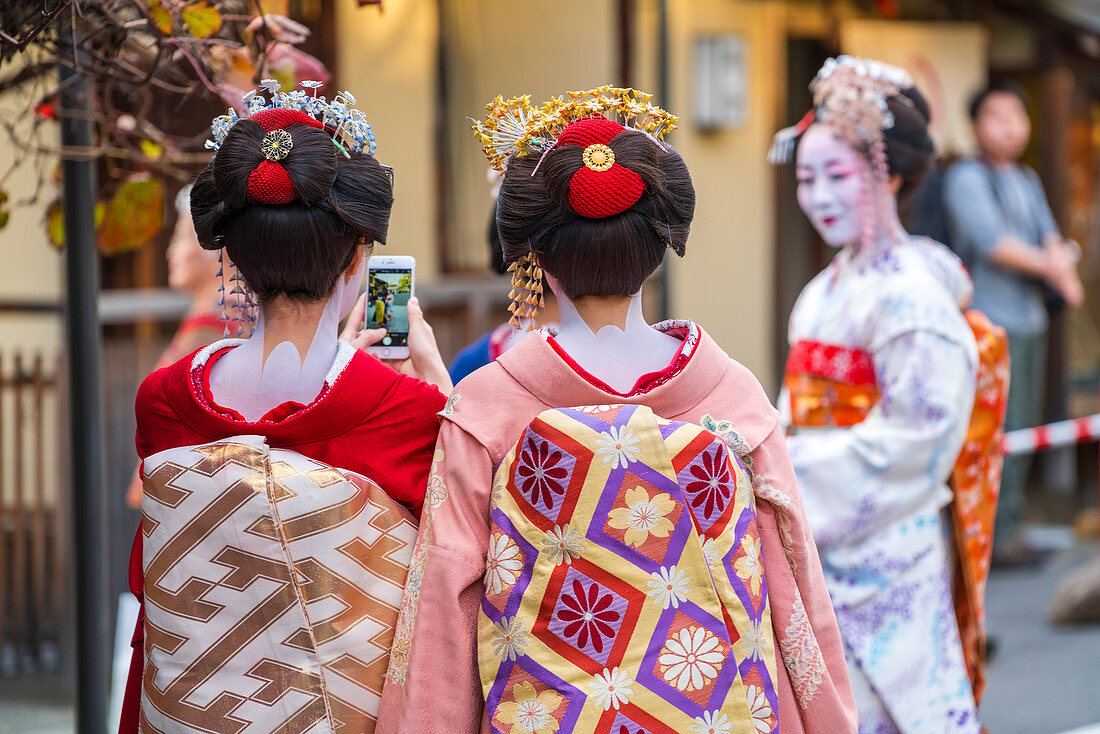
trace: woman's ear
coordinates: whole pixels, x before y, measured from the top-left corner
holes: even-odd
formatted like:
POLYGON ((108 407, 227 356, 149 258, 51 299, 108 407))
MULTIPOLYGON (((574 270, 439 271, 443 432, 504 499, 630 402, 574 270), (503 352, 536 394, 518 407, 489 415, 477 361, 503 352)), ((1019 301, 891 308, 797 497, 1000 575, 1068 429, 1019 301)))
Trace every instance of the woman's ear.
POLYGON ((898 194, 903 184, 903 179, 900 174, 894 173, 896 174, 891 174, 888 180, 888 188, 891 194, 896 197, 898 194))
POLYGON ((344 272, 345 283, 349 281, 358 274, 365 261, 365 245, 361 240, 356 246, 355 253, 349 266, 344 272))

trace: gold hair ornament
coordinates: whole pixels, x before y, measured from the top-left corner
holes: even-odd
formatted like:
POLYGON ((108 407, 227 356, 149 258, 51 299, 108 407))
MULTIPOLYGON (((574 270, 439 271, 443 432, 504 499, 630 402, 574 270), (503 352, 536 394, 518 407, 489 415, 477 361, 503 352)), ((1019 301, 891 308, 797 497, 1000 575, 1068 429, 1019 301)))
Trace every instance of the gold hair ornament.
POLYGON ((594 171, 599 172, 603 172, 609 170, 614 166, 615 160, 615 156, 613 150, 608 146, 600 143, 596 143, 586 147, 581 155, 585 166, 594 171))
POLYGON ((518 329, 532 330, 537 319, 539 309, 545 306, 543 288, 543 271, 538 265, 533 253, 529 252, 510 264, 508 270, 511 274, 511 282, 512 288, 509 294, 510 303, 508 309, 511 314, 509 324, 518 329))
POLYGON ((564 128, 574 121, 595 117, 604 117, 615 121, 630 129, 644 133, 662 148, 660 141, 672 130, 676 129, 678 118, 652 103, 652 95, 629 88, 604 86, 589 90, 572 92, 551 99, 539 106, 533 106, 529 95, 506 100, 499 96, 486 106, 485 121, 475 121, 472 128, 492 167, 503 172, 510 157, 527 155, 534 151, 542 153, 551 148, 564 128))
POLYGON ((261 143, 261 151, 265 158, 270 161, 278 161, 286 158, 293 147, 293 138, 289 131, 282 129, 278 129, 270 132, 265 135, 261 143))

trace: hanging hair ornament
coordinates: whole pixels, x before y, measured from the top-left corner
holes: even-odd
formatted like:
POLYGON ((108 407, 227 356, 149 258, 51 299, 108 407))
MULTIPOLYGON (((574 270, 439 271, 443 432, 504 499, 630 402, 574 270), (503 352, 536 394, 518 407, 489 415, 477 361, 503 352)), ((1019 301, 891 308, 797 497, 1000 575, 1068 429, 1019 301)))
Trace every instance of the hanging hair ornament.
POLYGON ((511 274, 511 290, 509 294, 510 303, 508 309, 511 314, 509 324, 515 328, 529 330, 533 329, 538 316, 539 309, 545 306, 543 290, 543 271, 537 264, 533 253, 529 252, 510 264, 508 270, 511 274))
POLYGON ((225 256, 225 249, 219 250, 219 268, 216 275, 219 281, 218 292, 218 306, 221 310, 220 319, 223 323, 223 338, 234 336, 240 338, 249 338, 256 328, 259 312, 258 302, 234 263, 225 256), (230 286, 227 292, 225 284, 226 265, 230 270, 229 282, 230 286), (234 321, 238 325, 235 334, 231 334, 231 325, 234 321))
POLYGON ((573 122, 596 117, 603 117, 619 123, 624 127, 647 135, 664 151, 661 139, 676 127, 678 118, 652 103, 652 95, 627 88, 604 86, 595 89, 573 92, 552 99, 537 107, 532 106, 529 95, 504 100, 500 95, 487 106, 485 121, 474 121, 473 130, 493 168, 504 172, 509 158, 534 153, 542 155, 552 148, 563 130, 573 122))
POLYGON ((226 303, 225 292, 224 267, 224 255, 225 251, 224 248, 219 250, 218 255, 219 268, 217 272, 218 284, 218 300, 217 305, 220 310, 220 319, 223 324, 223 338, 229 337, 229 320, 226 303))

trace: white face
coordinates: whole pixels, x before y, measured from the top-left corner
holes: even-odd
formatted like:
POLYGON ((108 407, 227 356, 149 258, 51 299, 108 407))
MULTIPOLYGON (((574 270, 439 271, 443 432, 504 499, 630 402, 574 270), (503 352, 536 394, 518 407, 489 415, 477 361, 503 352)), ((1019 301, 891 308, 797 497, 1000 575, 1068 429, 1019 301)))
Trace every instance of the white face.
POLYGON ((803 134, 797 150, 796 169, 798 203, 824 241, 832 247, 841 247, 859 242, 861 234, 861 204, 866 183, 869 179, 869 167, 864 159, 846 143, 838 138, 824 125, 814 124, 803 134))

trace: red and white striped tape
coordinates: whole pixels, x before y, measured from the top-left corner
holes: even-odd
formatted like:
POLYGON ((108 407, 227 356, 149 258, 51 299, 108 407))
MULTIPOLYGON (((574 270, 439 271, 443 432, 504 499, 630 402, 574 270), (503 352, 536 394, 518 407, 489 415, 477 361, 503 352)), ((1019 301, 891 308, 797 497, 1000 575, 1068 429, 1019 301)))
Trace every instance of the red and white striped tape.
POLYGON ((1100 439, 1100 414, 1083 418, 1061 421, 1037 427, 1015 430, 1004 434, 1003 441, 1005 455, 1033 453, 1045 449, 1096 440, 1100 439))

